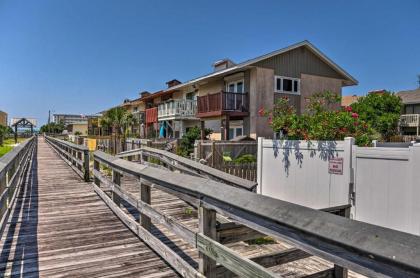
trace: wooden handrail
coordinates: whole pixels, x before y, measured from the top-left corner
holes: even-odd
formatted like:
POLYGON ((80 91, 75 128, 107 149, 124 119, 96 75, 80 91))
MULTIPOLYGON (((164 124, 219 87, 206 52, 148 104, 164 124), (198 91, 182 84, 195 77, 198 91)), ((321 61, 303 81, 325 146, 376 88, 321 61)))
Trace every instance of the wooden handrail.
POLYGON ((13 204, 16 198, 18 192, 23 181, 25 170, 31 162, 36 145, 36 137, 33 136, 12 149, 12 150, 0 158, 0 187, 2 191, 0 193, 0 235, 2 234, 13 204))
POLYGON ((45 136, 46 142, 50 144, 57 152, 75 171, 78 174, 86 181, 90 181, 89 156, 89 149, 85 146, 76 144, 49 136, 45 136))
POLYGON ((135 156, 139 156, 144 158, 148 157, 152 157, 159 160, 167 166, 175 169, 182 172, 190 174, 194 173, 202 177, 207 177, 213 180, 221 181, 222 182, 236 187, 245 189, 249 191, 255 191, 257 186, 257 182, 250 181, 234 176, 228 174, 222 171, 215 169, 211 167, 177 155, 167 151, 149 147, 141 146, 141 148, 123 152, 119 153, 116 157, 123 158, 127 158, 135 156))
MULTIPOLYGON (((99 173, 99 164, 104 164, 110 167, 113 171, 138 178, 141 182, 146 181, 176 193, 198 201, 200 212, 200 232, 196 234, 196 248, 205 256, 216 261, 239 276, 254 277, 257 273, 264 277, 276 277, 273 273, 255 265, 255 263, 243 258, 224 246, 214 241, 212 229, 216 213, 226 216, 235 221, 267 235, 285 240, 310 254, 315 255, 341 266, 371 277, 420 277, 420 237, 413 235, 349 219, 335 215, 301 206, 236 188, 229 185, 205 178, 173 172, 169 176, 168 171, 127 161, 96 150, 94 156, 97 173, 99 173)), ((120 191, 121 196, 126 200, 130 199, 119 184, 111 183, 111 190, 120 191)), ((217 265, 210 263, 207 259, 203 269, 215 269, 217 265)), ((106 194, 102 194, 102 198, 108 198, 106 194)), ((111 207, 118 212, 119 208, 111 207)), ((97 184, 101 184, 98 177, 97 184)), ((96 190, 102 190, 97 186, 96 190)), ((130 221, 127 225, 133 225, 130 221)))

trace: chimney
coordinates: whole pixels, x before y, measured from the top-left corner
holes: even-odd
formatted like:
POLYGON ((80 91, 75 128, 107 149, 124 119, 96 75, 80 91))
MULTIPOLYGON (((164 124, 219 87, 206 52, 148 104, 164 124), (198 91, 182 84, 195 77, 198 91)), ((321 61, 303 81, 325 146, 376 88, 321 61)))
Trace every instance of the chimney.
POLYGON ((167 82, 166 83, 168 88, 170 88, 177 85, 181 84, 183 82, 178 81, 180 80, 174 79, 172 80, 171 80, 167 82))
POLYGON ((229 59, 226 58, 215 62, 214 62, 212 66, 213 66, 214 72, 215 72, 226 69, 232 67, 236 65, 234 62, 229 59))
POLYGON ((146 91, 143 91, 139 93, 139 97, 142 98, 147 96, 150 95, 150 92, 146 91))

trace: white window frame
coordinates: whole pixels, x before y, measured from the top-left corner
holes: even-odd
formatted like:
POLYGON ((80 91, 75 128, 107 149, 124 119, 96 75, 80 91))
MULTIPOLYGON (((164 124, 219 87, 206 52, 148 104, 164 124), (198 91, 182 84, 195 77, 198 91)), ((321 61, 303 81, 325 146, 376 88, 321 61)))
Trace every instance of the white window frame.
POLYGON ((237 80, 231 81, 226 83, 226 92, 229 92, 229 86, 232 84, 234 84, 234 93, 244 93, 245 89, 245 86, 244 79, 240 79, 242 80, 237 80), (237 83, 239 83, 242 82, 242 92, 238 92, 237 89, 237 83))
POLYGON ((289 94, 298 95, 302 94, 300 92, 301 87, 300 80, 299 78, 295 78, 284 76, 274 76, 274 91, 277 93, 282 93, 289 94), (283 79, 287 79, 292 80, 292 88, 294 85, 294 81, 297 81, 297 87, 298 85, 297 92, 291 91, 283 91, 283 79), (282 79, 281 80, 280 84, 281 86, 280 90, 277 89, 277 81, 278 79, 282 79))

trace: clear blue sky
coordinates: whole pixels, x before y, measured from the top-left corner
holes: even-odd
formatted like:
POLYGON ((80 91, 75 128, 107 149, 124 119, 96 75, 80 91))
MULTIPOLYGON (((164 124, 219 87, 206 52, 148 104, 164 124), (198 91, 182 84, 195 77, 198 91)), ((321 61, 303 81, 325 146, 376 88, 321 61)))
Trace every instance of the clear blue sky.
POLYGON ((211 63, 217 59, 228 57, 237 62, 307 39, 357 79, 361 85, 347 88, 343 92, 362 94, 369 90, 383 88, 396 91, 416 87, 416 75, 420 73, 420 1, 182 1, 169 1, 44 0, 33 1, 0 0, 0 109, 9 112, 9 116, 34 116, 42 123, 46 122, 49 108, 59 113, 91 114, 121 102, 125 98, 135 98, 141 90, 159 90, 165 86, 165 82, 173 78, 184 81, 211 71, 211 63))

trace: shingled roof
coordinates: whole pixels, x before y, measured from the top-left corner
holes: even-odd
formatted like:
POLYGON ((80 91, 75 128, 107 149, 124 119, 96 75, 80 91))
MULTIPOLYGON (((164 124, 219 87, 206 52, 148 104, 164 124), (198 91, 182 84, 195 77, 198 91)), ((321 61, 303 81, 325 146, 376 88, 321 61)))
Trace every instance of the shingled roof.
POLYGON ((411 104, 420 103, 420 88, 413 90, 402 91, 397 93, 398 96, 401 97, 403 103, 406 104, 411 104))

